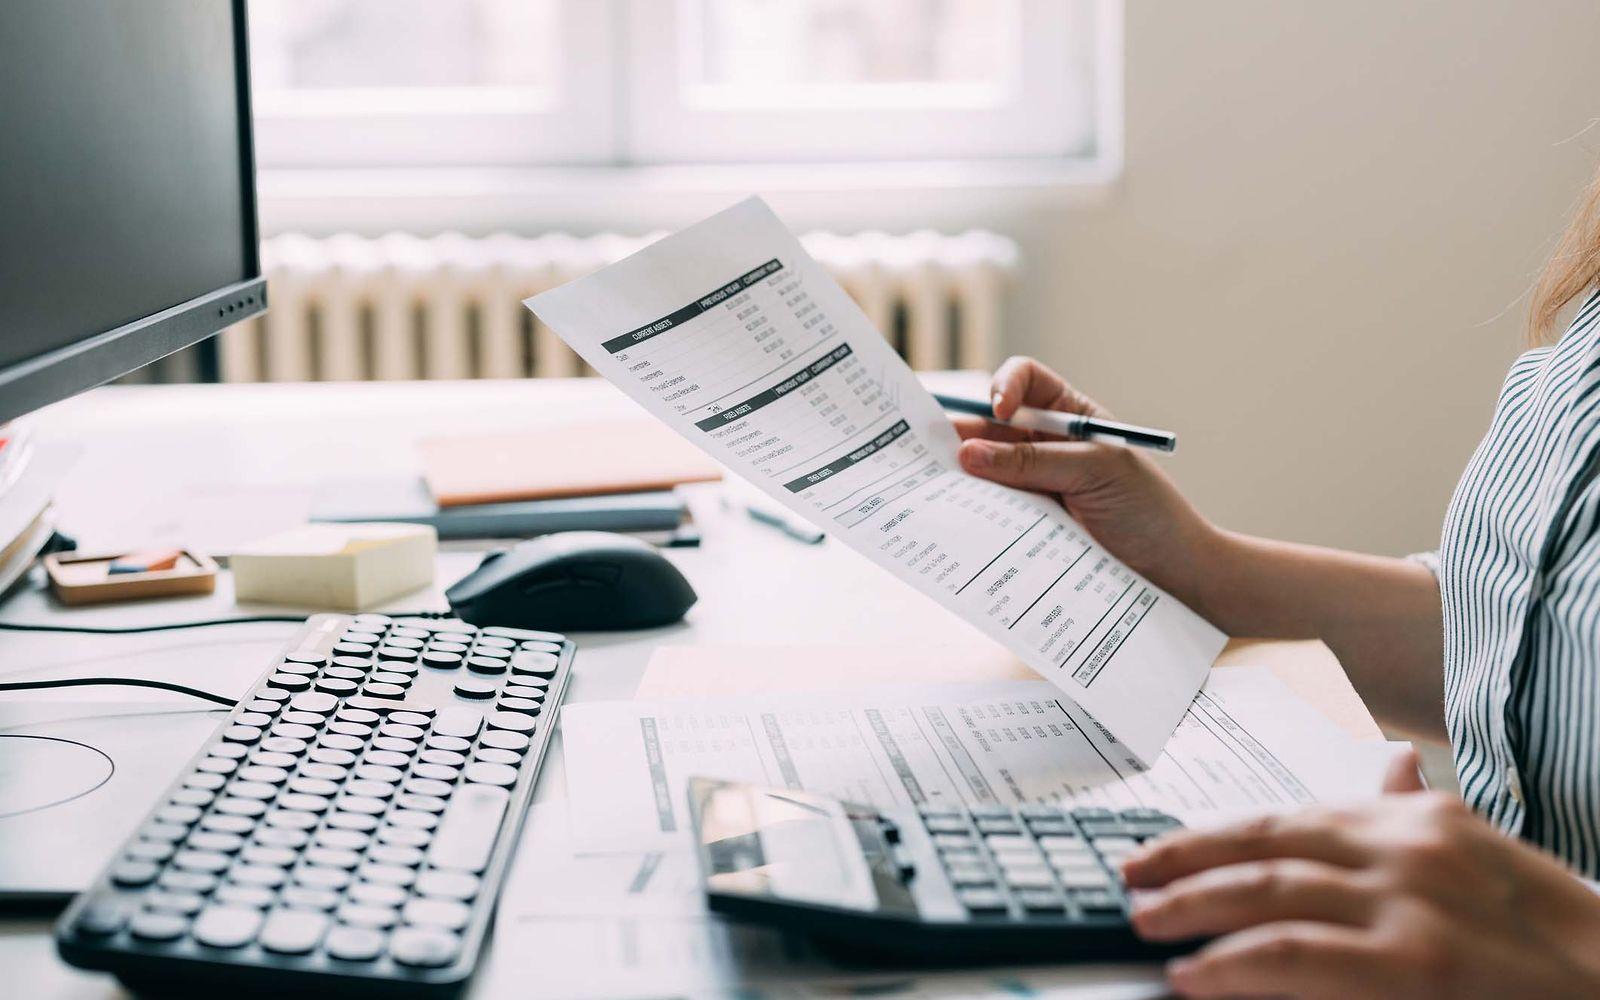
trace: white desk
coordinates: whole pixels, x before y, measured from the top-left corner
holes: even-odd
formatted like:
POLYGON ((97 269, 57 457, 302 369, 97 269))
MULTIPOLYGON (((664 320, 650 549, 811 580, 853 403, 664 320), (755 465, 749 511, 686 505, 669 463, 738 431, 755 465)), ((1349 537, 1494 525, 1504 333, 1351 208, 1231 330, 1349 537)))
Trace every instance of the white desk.
MULTIPOLYGON (((415 473, 411 442, 426 435, 512 427, 553 427, 569 420, 641 412, 607 385, 594 380, 522 382, 139 387, 101 389, 41 414, 41 436, 79 441, 86 450, 57 499, 61 527, 87 547, 127 547, 189 528, 210 537, 259 534, 302 517, 316 483, 327 477, 415 473)), ((665 550, 701 595, 684 624, 645 632, 582 635, 570 701, 629 698, 657 644, 980 644, 987 641, 975 630, 837 543, 808 547, 719 507, 717 487, 697 488, 691 501, 705 534, 701 548, 665 550)), ((294 626, 261 624, 162 635, 102 637, 0 634, 0 675, 63 676, 114 664, 118 674, 175 677, 220 692, 243 692, 294 626)), ((0 917, 0 970, 6 971, 8 995, 23 997, 101 997, 118 995, 112 979, 75 972, 55 958, 47 918, 0 917)), ((1350 728, 1372 725, 1325 651, 1298 643, 1285 674, 1350 728)), ((84 625, 208 618, 234 609, 226 579, 215 595, 69 612, 84 625)), ((6 620, 36 621, 65 615, 35 589, 10 599, 0 611, 6 620)), ((538 799, 565 796, 565 777, 559 740, 546 760, 538 799)), ((473 552, 442 553, 437 583, 447 584, 476 564, 473 552)), ((972 374, 931 377, 945 388, 981 389, 972 374)), ((425 599, 415 594, 393 606, 415 608, 425 599)), ((157 691, 115 697, 169 698, 157 691)), ((444 607, 436 589, 426 603, 444 607)))

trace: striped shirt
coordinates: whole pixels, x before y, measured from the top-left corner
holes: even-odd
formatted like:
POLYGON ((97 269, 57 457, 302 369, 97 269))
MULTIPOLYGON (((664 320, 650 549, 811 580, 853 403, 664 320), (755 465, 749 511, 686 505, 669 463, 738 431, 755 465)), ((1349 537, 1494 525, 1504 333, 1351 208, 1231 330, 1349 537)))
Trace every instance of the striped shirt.
POLYGON ((1498 827, 1550 851, 1590 878, 1600 876, 1600 476, 1600 298, 1600 291, 1587 300, 1559 343, 1527 352, 1515 362, 1505 380, 1490 429, 1470 461, 1449 505, 1436 567, 1443 600, 1445 639, 1445 713, 1463 798, 1498 827))

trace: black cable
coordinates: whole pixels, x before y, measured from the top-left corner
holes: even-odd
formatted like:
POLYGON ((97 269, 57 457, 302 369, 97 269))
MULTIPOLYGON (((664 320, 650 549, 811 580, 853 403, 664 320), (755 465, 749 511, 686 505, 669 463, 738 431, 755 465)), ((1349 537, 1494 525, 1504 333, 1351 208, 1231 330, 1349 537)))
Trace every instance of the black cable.
MULTIPOLYGON (((258 623, 304 623, 307 619, 306 615, 264 615, 260 616, 244 616, 149 625, 116 627, 0 622, 0 630, 36 632, 95 634, 134 634, 233 624, 258 623)), ((388 617, 407 617, 437 619, 450 616, 450 612, 433 611, 391 613, 388 617)))
POLYGON ((83 686, 121 686, 153 688, 192 696, 231 708, 239 704, 236 699, 173 683, 156 680, 133 678, 90 677, 20 682, 0 683, 0 692, 83 686))

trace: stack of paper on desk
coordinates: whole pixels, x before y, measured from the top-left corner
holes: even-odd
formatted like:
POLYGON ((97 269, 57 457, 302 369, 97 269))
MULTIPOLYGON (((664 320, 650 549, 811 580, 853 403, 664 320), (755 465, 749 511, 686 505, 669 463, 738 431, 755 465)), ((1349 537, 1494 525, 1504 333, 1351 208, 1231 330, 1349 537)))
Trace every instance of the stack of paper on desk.
POLYGON ((684 847, 686 779, 698 775, 806 790, 879 807, 946 802, 964 805, 1048 803, 1161 808, 1194 825, 1250 814, 1376 794, 1391 746, 1353 740, 1262 668, 1238 667, 1214 672, 1152 767, 1144 769, 1084 713, 1043 680, 879 687, 824 694, 781 693, 712 699, 576 704, 564 709, 562 721, 573 836, 587 850, 666 850, 684 847))
MULTIPOLYGON (((642 684, 660 700, 571 705, 562 712, 569 801, 538 806, 500 906, 492 982, 536 975, 551 992, 576 996, 810 996, 872 991, 915 997, 1047 996, 1150 997, 1167 995, 1153 965, 1040 967, 942 972, 845 970, 829 963, 800 942, 763 929, 730 925, 707 914, 684 824, 684 778, 693 772, 821 791, 882 805, 951 797, 967 802, 1036 800, 1155 805, 1202 824, 1238 814, 1376 794, 1391 745, 1353 739, 1284 687, 1266 668, 1236 667, 1215 671, 1156 765, 1148 771, 1101 755, 1114 745, 1048 684, 1037 680, 861 687, 825 693, 767 689, 755 694, 673 700, 706 680, 662 667, 659 655, 642 684)), ((1010 666, 992 659, 977 669, 1002 675, 1010 666)), ((881 676, 901 670, 893 663, 885 671, 864 665, 859 673, 881 676)), ((947 661, 931 650, 922 653, 936 667, 947 661)))
POLYGON ((852 301, 759 199, 752 199, 598 272, 528 300, 528 305, 588 363, 661 420, 779 502, 938 601, 1004 645, 1105 727, 1134 758, 1153 762, 1182 717, 1224 640, 1216 629, 1105 551, 1052 500, 968 476, 957 466, 957 437, 940 407, 852 301))

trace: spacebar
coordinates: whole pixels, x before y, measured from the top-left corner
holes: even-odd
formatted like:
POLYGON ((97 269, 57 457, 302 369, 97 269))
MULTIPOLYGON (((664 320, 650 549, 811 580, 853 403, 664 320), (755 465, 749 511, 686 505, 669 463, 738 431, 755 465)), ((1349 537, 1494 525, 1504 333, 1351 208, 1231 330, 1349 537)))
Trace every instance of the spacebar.
POLYGON ((449 803, 428 852, 427 860, 433 867, 479 873, 486 867, 510 800, 510 794, 505 788, 469 783, 459 788, 449 803))

